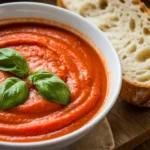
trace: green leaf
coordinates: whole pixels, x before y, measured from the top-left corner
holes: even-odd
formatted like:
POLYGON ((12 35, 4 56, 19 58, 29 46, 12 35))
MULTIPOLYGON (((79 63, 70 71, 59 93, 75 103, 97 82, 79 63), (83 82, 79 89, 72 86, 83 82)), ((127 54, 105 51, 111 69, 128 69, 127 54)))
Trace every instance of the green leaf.
POLYGON ((17 78, 13 77, 9 78, 7 78, 2 84, 1 86, 0 84, 0 110, 2 110, 12 108, 19 105, 24 103, 27 100, 28 96, 28 89, 27 84, 23 81, 17 78))
POLYGON ((45 99, 49 101, 54 101, 54 102, 66 105, 70 103, 70 99, 71 93, 66 83, 61 80, 60 78, 53 74, 48 72, 49 71, 42 70, 40 70, 30 75, 28 78, 33 85, 35 85, 40 95, 45 99))
POLYGON ((3 48, 1 49, 0 50, 0 70, 5 71, 11 72, 12 73, 16 75, 16 76, 23 77, 27 75, 28 75, 29 71, 29 67, 27 62, 25 58, 18 52, 11 48, 3 48))

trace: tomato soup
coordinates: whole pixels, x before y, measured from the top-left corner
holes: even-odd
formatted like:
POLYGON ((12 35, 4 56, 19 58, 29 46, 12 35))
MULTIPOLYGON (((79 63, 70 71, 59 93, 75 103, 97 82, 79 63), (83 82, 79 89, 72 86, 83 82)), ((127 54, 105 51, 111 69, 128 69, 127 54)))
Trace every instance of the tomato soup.
MULTIPOLYGON (((107 93, 108 85, 107 72, 105 67, 105 63, 102 58, 95 50, 94 48, 81 38, 73 33, 63 29, 54 26, 46 25, 43 23, 23 23, 14 23, 2 25, 0 28, 0 48, 5 48, 7 47, 12 48, 21 53, 26 59, 29 64, 30 69, 30 73, 43 69, 55 74, 61 78, 69 87, 71 91, 71 102, 66 106, 57 103, 46 101, 40 96, 35 88, 29 82, 26 77, 22 79, 27 82, 29 89, 29 99, 23 104, 11 109, 0 111, 0 141, 19 142, 29 142, 47 140, 62 136, 72 132, 80 128, 86 124, 98 113, 104 102, 107 93)), ((0 85, 4 82, 7 77, 15 76, 10 73, 0 71, 0 85)))

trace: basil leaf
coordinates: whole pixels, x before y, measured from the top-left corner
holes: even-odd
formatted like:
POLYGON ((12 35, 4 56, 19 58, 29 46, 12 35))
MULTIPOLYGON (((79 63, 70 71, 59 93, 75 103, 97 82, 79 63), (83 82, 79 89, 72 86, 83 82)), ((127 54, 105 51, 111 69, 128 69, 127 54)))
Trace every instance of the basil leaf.
POLYGON ((49 101, 53 101, 62 104, 67 105, 70 101, 70 99, 71 93, 66 83, 61 80, 60 78, 53 74, 48 72, 49 71, 42 70, 40 70, 30 75, 28 78, 33 85, 35 85, 40 95, 45 99, 49 101))
POLYGON ((16 51, 11 48, 4 48, 0 49, 0 70, 5 71, 11 72, 12 73, 16 75, 16 76, 23 77, 27 75, 28 75, 29 69, 29 68, 28 64, 26 60, 20 53, 16 51))
POLYGON ((28 96, 28 89, 27 84, 23 81, 17 78, 13 77, 9 78, 7 78, 2 84, 1 86, 0 84, 0 110, 8 109, 19 105, 23 103, 27 100, 28 96))

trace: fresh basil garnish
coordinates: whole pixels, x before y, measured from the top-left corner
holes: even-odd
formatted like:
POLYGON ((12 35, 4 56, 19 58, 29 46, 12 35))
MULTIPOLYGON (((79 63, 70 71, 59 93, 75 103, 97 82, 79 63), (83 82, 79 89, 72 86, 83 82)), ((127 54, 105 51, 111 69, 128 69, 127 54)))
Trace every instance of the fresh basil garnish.
POLYGON ((49 71, 42 70, 40 70, 30 75, 28 78, 32 84, 36 87, 40 95, 44 98, 49 101, 53 101, 58 103, 66 105, 69 104, 70 100, 71 93, 66 83, 61 80, 60 78, 53 74, 48 72, 49 71))
POLYGON ((29 69, 29 68, 28 64, 26 60, 20 53, 16 51, 11 48, 3 48, 1 49, 0 50, 0 70, 5 71, 11 72, 12 73, 19 77, 23 77, 27 75, 28 75, 29 69))
POLYGON ((0 86, 0 110, 2 110, 12 108, 19 105, 24 103, 27 100, 28 96, 28 89, 27 84, 23 81, 17 78, 13 77, 9 78, 7 78, 0 86))

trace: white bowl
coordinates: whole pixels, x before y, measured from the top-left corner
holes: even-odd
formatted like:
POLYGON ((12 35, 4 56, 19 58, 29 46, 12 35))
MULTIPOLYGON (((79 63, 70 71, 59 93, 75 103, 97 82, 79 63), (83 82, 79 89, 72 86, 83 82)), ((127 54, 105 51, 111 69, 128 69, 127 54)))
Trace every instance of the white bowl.
POLYGON ((109 71, 109 80, 110 78, 109 90, 108 95, 103 106, 100 111, 94 119, 93 119, 87 124, 81 128, 69 134, 53 139, 44 141, 36 142, 27 142, 21 143, 13 142, 15 143, 9 142, 4 142, 0 141, 0 149, 5 150, 15 150, 19 149, 24 150, 24 149, 33 150, 37 150, 58 149, 66 146, 72 143, 80 138, 92 129, 96 124, 102 120, 104 116, 108 113, 114 104, 118 96, 120 90, 122 78, 121 67, 117 53, 108 39, 104 34, 104 33, 88 21, 82 17, 71 12, 58 7, 45 4, 38 3, 24 2, 15 2, 17 3, 12 3, 4 4, 0 5, 0 19, 13 18, 42 18, 47 19, 58 22, 61 24, 69 25, 85 35, 86 36, 93 42, 98 52, 102 54, 106 62, 108 73, 109 71))

